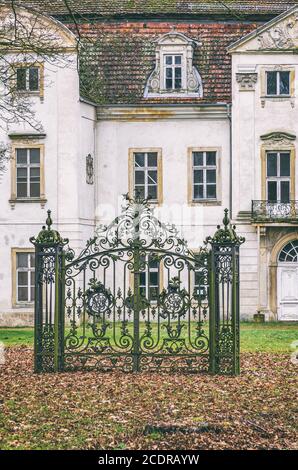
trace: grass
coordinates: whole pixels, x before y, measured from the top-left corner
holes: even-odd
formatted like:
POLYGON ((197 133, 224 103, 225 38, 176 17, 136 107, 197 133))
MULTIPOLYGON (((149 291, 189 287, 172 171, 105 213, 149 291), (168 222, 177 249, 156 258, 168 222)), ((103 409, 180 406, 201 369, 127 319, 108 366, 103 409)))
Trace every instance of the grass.
MULTIPOLYGON (((292 344, 294 341, 298 341, 298 323, 266 323, 262 324, 250 323, 241 323, 241 350, 244 352, 265 352, 284 353, 292 351, 292 344)), ((34 333, 32 328, 0 328, 0 341, 4 343, 5 347, 22 346, 22 345, 32 347, 34 339, 34 333)))

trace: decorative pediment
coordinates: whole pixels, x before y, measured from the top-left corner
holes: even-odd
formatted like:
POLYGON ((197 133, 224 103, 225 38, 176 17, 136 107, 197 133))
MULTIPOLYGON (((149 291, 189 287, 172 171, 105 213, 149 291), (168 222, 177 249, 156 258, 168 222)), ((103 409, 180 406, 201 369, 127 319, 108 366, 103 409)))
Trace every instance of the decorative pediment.
POLYGON ((189 38, 183 34, 175 31, 170 32, 163 35, 155 41, 158 45, 185 45, 185 46, 189 45, 193 47, 195 44, 200 45, 200 43, 190 38, 189 38))
POLYGON ((275 131, 277 132, 272 132, 265 134, 260 137, 263 142, 267 146, 277 147, 286 146, 293 146, 293 141, 297 140, 296 139, 296 135, 282 131, 275 131))
POLYGON ((294 6, 293 8, 280 15, 256 30, 229 46, 228 50, 232 53, 238 52, 269 51, 290 51, 297 50, 298 46, 298 6, 294 6))

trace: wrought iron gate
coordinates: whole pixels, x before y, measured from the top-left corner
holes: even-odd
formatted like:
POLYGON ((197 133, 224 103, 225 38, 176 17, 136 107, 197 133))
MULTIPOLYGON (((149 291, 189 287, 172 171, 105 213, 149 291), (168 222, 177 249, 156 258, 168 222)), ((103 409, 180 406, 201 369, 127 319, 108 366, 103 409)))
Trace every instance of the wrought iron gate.
POLYGON ((58 232, 52 229, 51 214, 49 210, 46 225, 36 238, 30 238, 36 249, 35 298, 35 371, 61 371, 83 369, 138 371, 159 370, 239 374, 239 246, 245 240, 235 234, 235 228, 231 226, 225 209, 224 227, 218 229, 214 236, 207 239, 204 247, 195 253, 189 250, 185 241, 179 237, 176 228, 162 223, 155 218, 147 200, 128 199, 123 212, 108 226, 98 228, 95 237, 87 242, 85 249, 77 256, 58 232))

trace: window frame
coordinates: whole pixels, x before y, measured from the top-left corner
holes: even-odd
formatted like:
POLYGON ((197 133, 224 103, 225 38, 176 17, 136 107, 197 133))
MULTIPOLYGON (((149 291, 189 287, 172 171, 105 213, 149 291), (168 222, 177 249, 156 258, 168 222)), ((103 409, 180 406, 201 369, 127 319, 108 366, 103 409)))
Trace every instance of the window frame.
MULTIPOLYGON (((158 294, 159 294, 163 291, 164 287, 164 276, 165 274, 164 269, 165 271, 163 259, 162 259, 160 260, 159 261, 159 290, 158 294)), ((133 272, 130 271, 129 274, 129 286, 133 294, 134 288, 134 276, 133 272)), ((157 301, 155 300, 151 300, 151 304, 154 306, 156 305, 157 301)), ((146 286, 146 291, 147 293, 148 286, 146 286)), ((147 253, 147 257, 149 254, 150 253, 147 253)))
POLYGON ((152 268, 148 262, 148 258, 151 254, 146 254, 146 258, 147 258, 146 262, 145 271, 141 271, 140 275, 144 274, 145 276, 145 286, 141 281, 141 276, 140 279, 140 289, 146 288, 145 289, 145 298, 149 300, 151 304, 152 303, 157 303, 157 299, 149 299, 149 295, 151 287, 156 287, 157 287, 157 295, 161 294, 162 288, 161 290, 162 280, 162 261, 158 260, 159 266, 152 268), (157 273, 158 277, 158 284, 157 286, 153 285, 151 286, 150 281, 150 272, 157 273), (149 280, 148 277, 148 273, 149 275, 149 280))
POLYGON ((266 78, 266 96, 269 97, 290 97, 291 95, 291 72, 288 70, 274 70, 276 71, 270 70, 266 70, 265 74, 266 78), (289 92, 288 94, 280 93, 280 74, 283 73, 288 73, 289 75, 289 92), (268 93, 268 73, 272 73, 276 74, 276 88, 277 92, 276 94, 272 94, 268 93))
POLYGON ((221 205, 221 147, 189 147, 188 150, 188 205, 221 205), (194 176, 193 153, 195 152, 216 152, 216 198, 210 198, 194 199, 194 176))
POLYGON ((128 166, 129 166, 128 170, 128 174, 129 178, 128 179, 129 193, 130 197, 134 198, 135 188, 135 177, 134 154, 136 153, 146 153, 144 154, 153 153, 157 153, 157 199, 149 199, 149 203, 152 204, 161 205, 163 202, 163 184, 162 161, 162 152, 161 148, 130 148, 129 151, 128 166))
POLYGON ((181 53, 164 53, 163 56, 164 81, 163 84, 164 89, 168 92, 179 92, 185 88, 184 86, 183 88, 183 54, 181 53), (182 85, 178 88, 175 87, 176 75, 176 69, 180 69, 181 73, 180 78, 181 84, 182 85), (172 78, 171 76, 172 83, 172 87, 170 88, 167 87, 167 69, 173 70, 172 71, 172 78), (172 59, 172 64, 167 64, 166 61, 167 57, 171 57, 172 59), (180 57, 181 61, 180 60, 180 64, 176 64, 176 57, 180 57))
MULTIPOLYGON (((35 254, 35 250, 31 248, 17 247, 19 248, 11 248, 11 265, 12 273, 11 277, 12 281, 12 308, 22 308, 27 307, 34 308, 34 300, 30 301, 18 301, 18 279, 17 272, 18 274, 17 263, 17 255, 22 253, 30 255, 31 254, 35 254)), ((28 272, 35 272, 35 268, 30 267, 28 272)), ((31 288, 33 286, 30 284, 31 288)))
POLYGON ((18 199, 27 198, 40 198, 40 149, 26 148, 20 149, 22 148, 16 148, 16 193, 18 199), (20 183, 18 181, 18 169, 26 169, 27 171, 26 180, 25 185, 26 183, 26 196, 18 196, 18 187, 20 183), (31 169, 35 168, 39 169, 39 177, 38 181, 39 185, 39 193, 36 197, 29 194, 31 191, 32 178, 31 173, 31 169), (30 159, 32 150, 39 150, 39 163, 31 163, 30 159), (26 163, 18 163, 18 151, 25 150, 26 152, 26 163))
POLYGON ((14 204, 18 202, 28 202, 30 203, 39 202, 43 207, 47 201, 45 197, 45 170, 44 166, 45 152, 45 148, 44 144, 34 144, 29 141, 23 142, 17 141, 12 144, 11 172, 11 194, 10 203, 14 208, 14 204), (40 149, 40 193, 39 197, 17 197, 17 149, 40 149))
MULTIPOLYGON (((22 95, 39 96, 42 100, 44 97, 44 64, 37 62, 28 63, 24 62, 21 62, 12 64, 13 70, 13 77, 14 75, 13 83, 13 87, 12 87, 16 94, 22 95), (39 86, 38 90, 32 90, 28 89, 24 90, 18 90, 17 85, 17 69, 25 69, 29 70, 31 68, 37 68, 39 77, 39 86)), ((26 73, 26 83, 29 83, 29 78, 26 73)))
POLYGON ((261 147, 261 199, 268 202, 267 195, 267 153, 283 153, 290 152, 290 201, 295 200, 295 168, 296 154, 295 145, 291 144, 280 145, 277 143, 274 145, 266 144, 264 143, 261 147))
POLYGON ((266 199, 268 202, 277 203, 282 202, 289 203, 291 199, 290 197, 291 193, 291 152, 285 150, 281 151, 271 150, 267 150, 266 153, 266 199), (281 176, 280 173, 281 166, 280 162, 281 154, 288 154, 289 158, 290 176, 281 176), (277 170, 277 176, 268 176, 268 154, 277 154, 277 160, 276 164, 277 170), (289 182, 289 201, 281 201, 281 182, 289 182), (276 201, 269 201, 268 190, 268 182, 276 182, 276 192, 277 196, 276 201))
POLYGON ((271 101, 286 101, 290 100, 295 97, 295 67, 292 65, 269 65, 267 66, 263 66, 260 73, 261 77, 261 104, 264 108, 266 100, 271 101), (289 72, 290 74, 289 81, 290 79, 290 95, 279 95, 281 94, 274 95, 267 95, 267 72, 289 72))

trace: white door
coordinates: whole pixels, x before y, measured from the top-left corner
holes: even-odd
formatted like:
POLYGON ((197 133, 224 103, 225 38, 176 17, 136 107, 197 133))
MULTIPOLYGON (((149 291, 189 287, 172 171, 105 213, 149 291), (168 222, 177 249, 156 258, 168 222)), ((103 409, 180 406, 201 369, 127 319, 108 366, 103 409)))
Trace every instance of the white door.
POLYGON ((278 320, 283 321, 298 321, 298 263, 292 263, 279 263, 278 268, 278 320))

